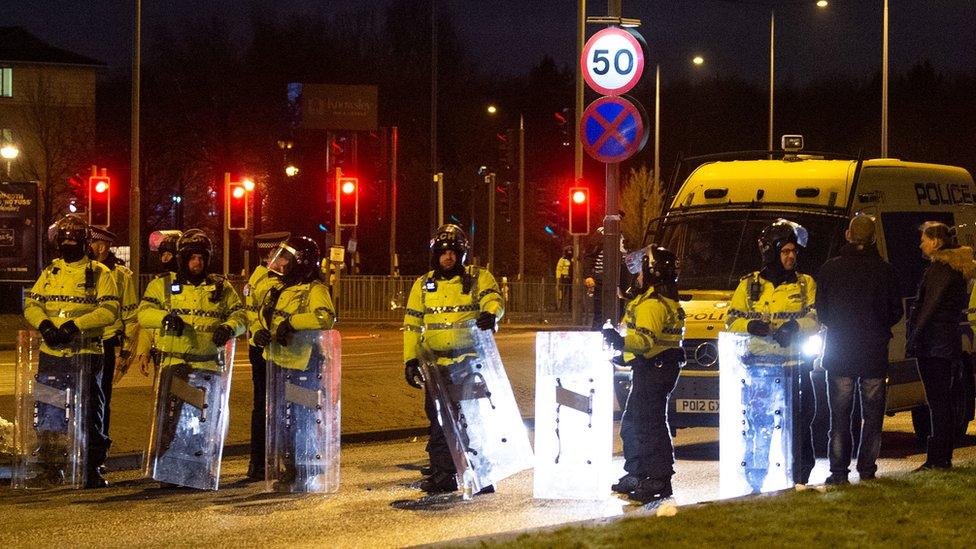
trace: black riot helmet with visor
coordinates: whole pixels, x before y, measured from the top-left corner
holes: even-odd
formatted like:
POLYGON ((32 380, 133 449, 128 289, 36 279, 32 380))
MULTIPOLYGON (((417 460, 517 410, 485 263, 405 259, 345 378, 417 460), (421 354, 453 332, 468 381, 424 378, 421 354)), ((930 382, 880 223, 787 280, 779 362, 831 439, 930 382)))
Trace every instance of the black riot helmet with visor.
POLYGON ((674 253, 656 244, 652 244, 628 254, 624 258, 625 264, 629 272, 633 275, 641 274, 642 281, 638 288, 642 293, 652 286, 660 288, 664 294, 675 294, 678 277, 678 259, 674 253))
POLYGON ((68 262, 76 262, 84 257, 90 243, 90 229, 88 224, 78 216, 68 215, 59 220, 55 226, 56 230, 54 240, 61 257, 68 262))
POLYGON ((178 268, 181 276, 194 283, 199 283, 205 277, 209 267, 213 249, 212 242, 205 232, 199 229, 191 229, 184 232, 177 242, 178 268), (204 265, 201 273, 192 273, 189 268, 189 262, 194 255, 201 255, 204 265))
POLYGON ((762 230, 758 238, 758 244, 762 259, 763 266, 775 270, 781 270, 780 253, 785 245, 791 243, 800 248, 805 248, 808 242, 808 232, 804 227, 794 222, 783 219, 778 219, 762 230))
POLYGON ((290 237, 280 244, 276 250, 270 255, 267 267, 270 272, 279 276, 286 285, 291 285, 310 282, 318 278, 321 255, 320 250, 316 242, 307 236, 290 237))
POLYGON ((431 268, 438 272, 442 270, 439 262, 441 255, 448 250, 453 250, 457 258, 457 262, 453 270, 458 270, 462 269, 466 261, 469 248, 469 242, 467 236, 461 228, 453 224, 445 224, 437 229, 430 243, 430 250, 431 254, 430 259, 431 268))
POLYGON ((174 272, 178 271, 177 250, 177 244, 183 233, 179 230, 157 230, 149 235, 149 247, 150 251, 156 252, 160 267, 165 271, 169 271, 174 272))

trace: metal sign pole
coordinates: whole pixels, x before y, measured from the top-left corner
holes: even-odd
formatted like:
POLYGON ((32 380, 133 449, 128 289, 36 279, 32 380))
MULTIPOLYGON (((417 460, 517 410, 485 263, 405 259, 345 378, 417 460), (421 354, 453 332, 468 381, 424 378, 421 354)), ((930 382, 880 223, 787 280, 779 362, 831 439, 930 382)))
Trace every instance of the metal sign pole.
POLYGON ((229 229, 230 207, 230 182, 231 174, 225 171, 224 178, 224 187, 223 185, 224 199, 223 232, 222 251, 223 264, 222 272, 225 277, 229 274, 229 263, 230 233, 229 229))

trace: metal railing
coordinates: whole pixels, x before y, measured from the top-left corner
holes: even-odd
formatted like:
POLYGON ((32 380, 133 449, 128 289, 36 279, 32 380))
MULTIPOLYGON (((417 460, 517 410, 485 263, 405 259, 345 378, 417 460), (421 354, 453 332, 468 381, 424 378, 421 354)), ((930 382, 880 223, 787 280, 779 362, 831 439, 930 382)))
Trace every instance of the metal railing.
MULTIPOLYGON (((555 280, 542 278, 511 281, 502 276, 499 280, 499 286, 506 303, 505 321, 565 325, 586 324, 592 309, 592 300, 587 298, 583 285, 557 287, 555 280), (571 289, 573 295, 582 305, 582 322, 574 324, 568 295, 564 299, 560 293, 571 289)), ((345 322, 398 322, 402 321, 410 290, 417 276, 404 276, 400 277, 351 275, 341 277, 338 292, 333 288, 333 297, 336 302, 340 319, 345 322)), ((228 280, 243 298, 242 291, 247 279, 239 276, 229 276, 228 280)), ((149 282, 157 275, 145 274, 140 276, 140 295, 144 293, 149 282)))

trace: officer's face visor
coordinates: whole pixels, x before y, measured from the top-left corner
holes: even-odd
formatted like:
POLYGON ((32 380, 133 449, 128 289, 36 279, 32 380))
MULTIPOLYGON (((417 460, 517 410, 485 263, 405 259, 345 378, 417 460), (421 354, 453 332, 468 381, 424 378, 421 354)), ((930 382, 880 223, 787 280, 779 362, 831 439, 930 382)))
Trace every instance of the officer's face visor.
POLYGON ((625 255, 624 256, 624 262, 629 273, 633 275, 641 273, 642 269, 642 262, 645 257, 649 257, 649 263, 651 260, 651 246, 647 246, 625 255))
POLYGON ((267 266, 268 270, 280 276, 285 276, 292 270, 295 262, 296 254, 296 250, 283 242, 277 249, 272 252, 268 261, 267 266))

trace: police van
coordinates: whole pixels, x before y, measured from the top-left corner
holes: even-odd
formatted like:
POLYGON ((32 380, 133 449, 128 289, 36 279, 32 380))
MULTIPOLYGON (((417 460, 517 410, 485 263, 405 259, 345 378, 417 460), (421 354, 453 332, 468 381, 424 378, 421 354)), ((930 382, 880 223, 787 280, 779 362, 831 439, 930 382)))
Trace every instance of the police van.
MULTIPOLYGON (((695 166, 679 187, 680 167, 666 196, 674 196, 666 213, 648 226, 648 234, 679 257, 681 302, 687 316, 684 345, 687 361, 671 398, 669 416, 672 429, 719 425, 719 371, 717 337, 724 328, 730 299, 741 278, 761 268, 757 240, 760 230, 779 217, 802 224, 809 232, 809 244, 798 257, 798 270, 815 276, 822 264, 846 242, 844 235, 850 215, 858 211, 877 216, 877 244, 881 255, 893 265, 904 301, 913 296, 927 263, 920 252, 918 227, 925 221, 934 220, 958 227, 960 244, 973 246, 976 233, 974 226, 976 191, 972 176, 964 169, 951 166, 911 162, 888 158, 865 160, 821 153, 802 153, 802 136, 783 136, 783 152, 774 158, 768 151, 701 157, 685 160, 695 166)), ((893 329, 894 337, 890 345, 888 414, 912 409, 917 435, 927 436, 928 417, 924 394, 914 359, 905 358, 905 318, 893 329)), ((964 431, 973 414, 973 373, 967 363, 967 394, 960 402, 963 419, 958 427, 964 431)), ((818 421, 828 420, 823 385, 819 389, 818 421)))

